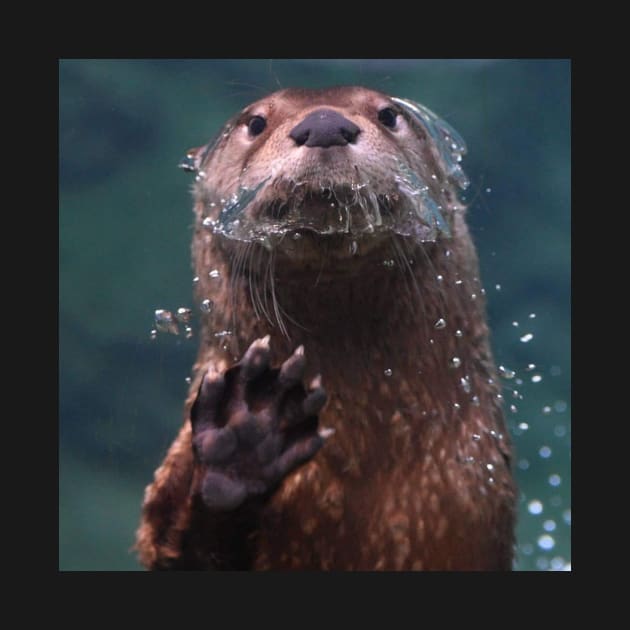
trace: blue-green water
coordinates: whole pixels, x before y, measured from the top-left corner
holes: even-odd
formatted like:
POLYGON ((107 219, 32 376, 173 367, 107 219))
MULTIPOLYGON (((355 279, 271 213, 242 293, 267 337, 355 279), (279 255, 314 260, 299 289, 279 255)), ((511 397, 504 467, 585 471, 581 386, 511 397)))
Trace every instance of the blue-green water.
POLYGON ((472 182, 466 196, 471 205, 469 221, 479 251, 497 362, 517 375, 504 381, 506 412, 516 442, 516 472, 521 490, 518 566, 522 570, 560 568, 571 559, 570 378, 570 62, 562 60, 495 61, 491 60, 392 60, 82 61, 60 61, 60 269, 60 491, 59 568, 64 569, 140 569, 131 551, 143 491, 181 424, 181 409, 197 341, 163 335, 150 341, 154 309, 192 305, 190 178, 175 167, 188 148, 204 144, 234 112, 278 87, 359 84, 425 104, 459 130, 470 149, 463 166, 472 182))

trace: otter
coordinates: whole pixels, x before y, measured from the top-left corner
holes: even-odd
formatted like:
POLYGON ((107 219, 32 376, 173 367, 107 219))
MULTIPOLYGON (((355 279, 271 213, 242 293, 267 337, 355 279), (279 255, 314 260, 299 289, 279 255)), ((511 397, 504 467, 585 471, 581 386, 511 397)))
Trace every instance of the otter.
POLYGON ((322 90, 283 89, 252 104, 230 119, 214 141, 188 152, 182 166, 195 173, 192 254, 200 316, 199 350, 184 411, 184 424, 145 493, 136 544, 141 564, 150 569, 511 570, 513 558, 516 490, 511 469, 511 443, 503 418, 499 380, 492 355, 476 252, 465 219, 466 208, 458 193, 469 184, 460 163, 467 147, 452 127, 422 104, 359 87, 336 87, 322 90))

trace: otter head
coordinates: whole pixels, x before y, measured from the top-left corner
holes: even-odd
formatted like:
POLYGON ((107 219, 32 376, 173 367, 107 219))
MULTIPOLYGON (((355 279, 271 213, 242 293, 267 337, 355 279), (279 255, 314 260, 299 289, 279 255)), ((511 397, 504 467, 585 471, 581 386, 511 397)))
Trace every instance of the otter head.
POLYGON ((455 213, 462 210, 456 191, 468 184, 459 162, 466 148, 462 139, 450 126, 421 104, 358 87, 338 87, 324 90, 284 89, 248 106, 227 123, 214 142, 188 152, 182 166, 197 173, 195 189, 197 223, 230 248, 236 243, 257 243, 296 264, 316 264, 324 246, 328 256, 338 259, 376 251, 395 234, 420 243, 449 237, 455 213))

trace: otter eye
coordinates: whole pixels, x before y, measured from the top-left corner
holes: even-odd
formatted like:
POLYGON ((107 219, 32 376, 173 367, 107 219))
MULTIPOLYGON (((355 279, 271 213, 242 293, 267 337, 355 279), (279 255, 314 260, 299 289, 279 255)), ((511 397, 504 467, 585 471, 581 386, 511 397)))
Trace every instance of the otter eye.
POLYGON ((250 120, 248 124, 248 128, 251 135, 256 136, 262 133, 266 127, 266 119, 260 116, 253 116, 250 120))
POLYGON ((378 118, 381 123, 385 126, 390 128, 394 128, 396 124, 397 112, 390 107, 386 107, 378 112, 378 118))

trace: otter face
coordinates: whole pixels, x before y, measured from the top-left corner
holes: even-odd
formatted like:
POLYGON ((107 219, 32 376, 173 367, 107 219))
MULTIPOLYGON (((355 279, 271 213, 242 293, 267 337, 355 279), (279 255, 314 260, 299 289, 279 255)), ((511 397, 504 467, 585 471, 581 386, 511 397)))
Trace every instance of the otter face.
POLYGON ((341 87, 324 90, 286 89, 253 103, 229 121, 215 142, 189 152, 184 167, 197 172, 195 192, 197 220, 220 237, 248 242, 259 241, 267 247, 299 252, 297 246, 285 247, 287 241, 330 238, 350 255, 357 241, 371 246, 394 234, 411 237, 420 242, 449 236, 454 213, 462 209, 457 198, 457 188, 466 186, 467 182, 459 164, 465 149, 464 143, 455 131, 422 105, 359 87, 341 87))

